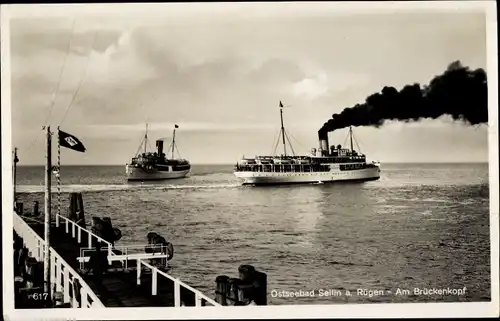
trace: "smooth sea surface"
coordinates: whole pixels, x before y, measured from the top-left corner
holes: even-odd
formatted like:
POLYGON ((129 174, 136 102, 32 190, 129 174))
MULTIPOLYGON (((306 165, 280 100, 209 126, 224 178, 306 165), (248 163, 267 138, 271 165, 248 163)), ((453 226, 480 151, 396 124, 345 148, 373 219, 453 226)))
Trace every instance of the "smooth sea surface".
MULTIPOLYGON (((216 276, 223 274, 237 278, 239 264, 251 264, 268 275, 268 304, 328 304, 333 303, 490 301, 489 186, 487 164, 382 164, 381 179, 373 182, 267 187, 242 186, 232 173, 232 166, 212 165, 193 165, 190 178, 147 184, 125 182, 125 166, 68 166, 61 169, 63 216, 67 213, 69 192, 83 192, 84 205, 88 223, 91 216, 109 216, 114 226, 122 230, 123 237, 117 244, 145 244, 147 232, 155 231, 174 244, 175 252, 170 273, 213 298, 216 276), (421 290, 436 288, 465 289, 463 295, 414 295, 414 287, 421 290), (276 297, 281 291, 313 291, 314 297, 276 297), (320 290, 340 290, 341 296, 320 296, 320 290), (379 292, 377 296, 358 295, 358 288, 379 292), (410 294, 398 294, 398 289, 410 290, 410 294)), ((44 167, 20 167, 17 176, 19 197, 28 212, 34 199, 38 200, 43 211, 44 167)), ((53 194, 53 212, 57 207, 57 196, 53 194)))

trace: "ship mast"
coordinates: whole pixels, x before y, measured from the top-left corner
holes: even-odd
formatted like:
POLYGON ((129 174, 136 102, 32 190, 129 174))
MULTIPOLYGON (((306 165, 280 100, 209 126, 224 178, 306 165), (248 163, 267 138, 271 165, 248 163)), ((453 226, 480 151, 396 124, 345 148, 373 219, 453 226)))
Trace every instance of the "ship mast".
POLYGON ((349 127, 350 141, 351 153, 353 153, 353 141, 352 130, 352 126, 349 127))
POLYGON ((176 158, 174 157, 175 155, 174 156, 175 146, 175 139, 176 127, 174 126, 173 134, 172 147, 172 159, 176 158))
POLYGON ((146 147, 147 149, 148 132, 148 123, 146 123, 146 130, 144 140, 144 153, 146 153, 147 152, 146 147))
POLYGON ((283 121, 283 105, 281 101, 280 102, 280 110, 281 128, 282 140, 284 151, 284 156, 286 156, 286 148, 285 135, 285 131, 283 121))

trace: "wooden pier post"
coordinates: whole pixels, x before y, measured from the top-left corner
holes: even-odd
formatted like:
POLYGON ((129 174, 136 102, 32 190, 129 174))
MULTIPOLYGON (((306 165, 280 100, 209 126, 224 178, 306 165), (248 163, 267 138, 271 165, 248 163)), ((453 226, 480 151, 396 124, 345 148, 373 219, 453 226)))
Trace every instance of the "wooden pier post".
POLYGON ((237 278, 232 278, 230 277, 227 281, 227 295, 228 305, 232 306, 237 305, 239 305, 238 295, 238 291, 240 280, 237 278))
POLYGON ((49 300, 51 299, 50 286, 50 240, 51 198, 51 186, 52 164, 51 137, 50 126, 46 127, 47 133, 46 132, 47 143, 46 159, 45 178, 45 218, 44 222, 45 227, 44 236, 45 245, 44 276, 44 291, 47 295, 49 300))
POLYGON ((71 220, 75 222, 77 221, 77 214, 76 216, 77 208, 77 193, 73 192, 71 193, 70 194, 70 200, 69 204, 68 215, 67 217, 71 220))
POLYGON ((85 218, 83 200, 82 193, 78 193, 77 196, 77 216, 76 214, 77 217, 75 222, 80 226, 84 228, 86 228, 85 218))
POLYGON ((224 275, 220 275, 216 277, 216 302, 222 305, 267 305, 267 276, 265 273, 258 271, 251 265, 242 265, 238 268, 239 278, 231 278, 224 275))
POLYGON ((225 275, 220 275, 216 277, 216 292, 215 290, 216 298, 216 302, 224 306, 228 305, 226 300, 228 293, 228 283, 229 277, 225 275))
POLYGON ((39 209, 39 203, 38 201, 34 201, 32 216, 38 216, 40 214, 39 209))
POLYGON ((265 273, 257 271, 253 266, 249 265, 241 265, 238 270, 239 272, 240 278, 242 281, 242 287, 245 298, 247 300, 253 301, 256 305, 267 305, 267 276, 265 273))
POLYGON ((19 215, 23 215, 23 210, 24 212, 23 206, 23 202, 16 202, 16 207, 17 211, 16 211, 19 215))

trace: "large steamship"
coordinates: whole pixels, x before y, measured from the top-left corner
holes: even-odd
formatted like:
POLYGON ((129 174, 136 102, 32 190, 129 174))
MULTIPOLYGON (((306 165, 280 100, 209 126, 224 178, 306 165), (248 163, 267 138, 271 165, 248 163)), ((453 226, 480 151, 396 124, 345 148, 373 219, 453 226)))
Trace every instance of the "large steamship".
POLYGON ((280 108, 281 128, 280 133, 283 146, 283 154, 276 156, 257 156, 253 158, 243 158, 237 162, 234 172, 235 176, 243 180, 243 185, 265 185, 299 183, 320 183, 344 181, 363 181, 376 180, 380 178, 380 162, 367 162, 365 155, 353 149, 353 136, 352 127, 349 127, 350 148, 344 148, 340 145, 334 146, 329 146, 328 133, 319 133, 319 149, 312 148, 311 153, 303 156, 295 155, 283 123, 283 106, 280 101, 280 108), (287 141, 293 155, 287 155, 287 141))
POLYGON ((137 153, 135 157, 133 157, 130 164, 126 164, 126 168, 127 180, 132 181, 163 180, 180 178, 184 178, 189 174, 191 166, 188 160, 179 158, 175 158, 175 151, 177 148, 175 141, 175 136, 178 125, 174 126, 172 142, 169 149, 171 150, 171 158, 167 158, 163 150, 163 145, 164 141, 160 139, 156 141, 157 152, 147 152, 148 140, 148 134, 147 123, 146 125, 146 132, 137 153), (143 151, 141 154, 140 152, 143 147, 143 151))

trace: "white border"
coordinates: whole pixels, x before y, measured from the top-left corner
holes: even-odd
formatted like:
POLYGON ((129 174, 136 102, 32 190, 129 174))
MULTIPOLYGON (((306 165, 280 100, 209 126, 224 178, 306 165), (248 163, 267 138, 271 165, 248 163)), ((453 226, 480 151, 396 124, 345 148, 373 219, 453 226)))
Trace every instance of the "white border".
MULTIPOLYGON (((104 319, 113 320, 146 320, 163 318, 168 319, 224 319, 245 317, 249 319, 264 318, 328 318, 349 317, 353 318, 372 317, 400 318, 407 317, 490 317, 499 315, 499 229, 498 134, 498 73, 496 1, 400 2, 329 2, 325 11, 334 14, 353 14, 395 13, 403 11, 424 10, 440 11, 445 10, 475 10, 487 13, 487 68, 489 95, 489 145, 490 211, 491 267, 491 302, 481 303, 395 303, 372 304, 268 306, 181 308, 132 308, 78 309, 14 310, 13 297, 13 268, 12 264, 3 264, 3 281, 4 314, 6 319, 23 320, 33 320, 33 314, 43 318, 54 318, 86 320, 104 319)), ((12 209, 13 200, 12 189, 11 107, 10 84, 10 36, 9 19, 15 17, 37 17, 79 15, 77 16, 93 15, 136 16, 147 9, 147 14, 180 16, 184 13, 194 11, 206 17, 209 9, 211 18, 219 14, 227 14, 244 6, 247 15, 266 16, 269 11, 280 10, 284 15, 293 14, 310 10, 316 4, 299 2, 287 3, 229 3, 137 4, 55 5, 1 5, 1 12, 1 97, 2 181, 2 214, 3 238, 3 262, 12 262, 12 239, 13 235, 11 215, 7 215, 12 209)))

